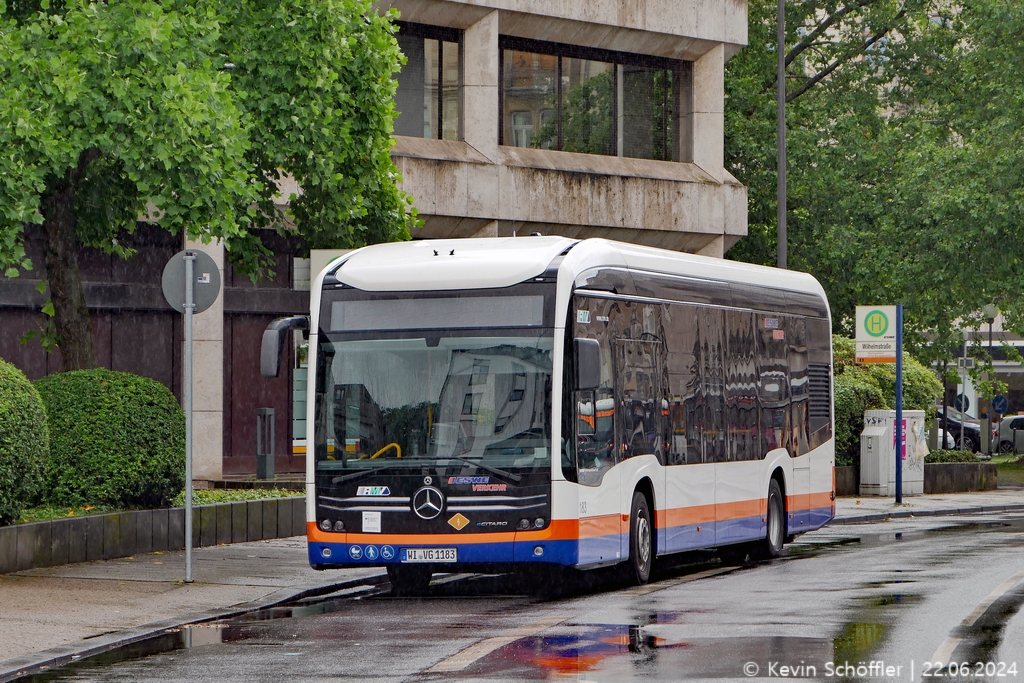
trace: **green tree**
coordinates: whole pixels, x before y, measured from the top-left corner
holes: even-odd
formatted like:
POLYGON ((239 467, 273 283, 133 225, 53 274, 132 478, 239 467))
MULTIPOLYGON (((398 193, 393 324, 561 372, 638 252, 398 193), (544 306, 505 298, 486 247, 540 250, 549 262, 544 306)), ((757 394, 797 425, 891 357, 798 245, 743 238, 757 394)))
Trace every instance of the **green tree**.
MULTIPOLYGON (((981 326, 980 308, 996 302, 1016 332, 1024 328, 1024 243, 1018 238, 1024 205, 1024 68, 1019 57, 1020 36, 1024 34, 1024 6, 1013 0, 963 0, 953 4, 939 0, 818 0, 787 5, 787 102, 789 263, 794 268, 811 272, 823 283, 831 301, 835 330, 851 333, 854 304, 904 302, 908 344, 925 363, 950 357, 961 345, 960 328, 981 326)), ((727 64, 726 153, 729 169, 748 187, 750 236, 729 252, 731 258, 769 264, 774 262, 776 225, 774 0, 751 0, 749 46, 727 64)))
POLYGON ((255 277, 268 271, 270 253, 259 240, 257 229, 294 230, 309 247, 337 247, 408 238, 411 201, 396 188, 397 172, 389 157, 396 85, 391 76, 402 60, 393 34, 392 15, 372 12, 370 0, 302 0, 235 2, 224 0, 109 0, 105 2, 0 0, 0 148, 0 266, 9 277, 32 268, 23 248, 24 225, 42 224, 46 240, 45 260, 55 328, 66 370, 95 366, 90 323, 77 262, 78 249, 85 245, 129 257, 119 237, 134 230, 138 217, 147 216, 171 232, 206 241, 222 238, 229 258, 239 270, 255 277), (291 175, 303 189, 285 216, 273 203, 280 173, 291 175))

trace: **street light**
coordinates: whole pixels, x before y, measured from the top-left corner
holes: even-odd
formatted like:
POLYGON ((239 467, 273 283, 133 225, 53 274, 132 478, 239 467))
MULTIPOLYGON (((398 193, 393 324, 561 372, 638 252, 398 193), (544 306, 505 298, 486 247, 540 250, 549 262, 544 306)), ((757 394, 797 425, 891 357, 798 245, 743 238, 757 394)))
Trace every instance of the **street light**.
POLYGON ((786 133, 785 110, 786 89, 785 76, 785 21, 784 0, 778 0, 777 21, 777 183, 777 268, 787 269, 788 256, 787 252, 786 197, 786 133))

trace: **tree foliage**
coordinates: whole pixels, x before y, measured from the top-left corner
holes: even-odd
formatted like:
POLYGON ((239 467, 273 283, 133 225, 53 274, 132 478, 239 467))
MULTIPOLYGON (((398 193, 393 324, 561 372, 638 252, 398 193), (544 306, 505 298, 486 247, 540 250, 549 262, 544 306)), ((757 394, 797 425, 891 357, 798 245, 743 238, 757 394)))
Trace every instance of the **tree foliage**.
POLYGON ((241 272, 256 275, 269 269, 269 253, 257 235, 261 227, 301 236, 307 247, 345 247, 409 237, 410 202, 396 187, 397 172, 389 156, 396 84, 391 77, 401 60, 389 15, 377 15, 369 0, 287 0, 283 1, 171 0, 158 3, 145 0, 0 2, 0 193, 0 267, 9 277, 32 268, 23 248, 24 225, 35 223, 45 226, 48 279, 63 356, 73 367, 88 366, 92 356, 88 317, 77 269, 77 249, 84 244, 128 257, 119 236, 133 231, 140 216, 149 216, 167 230, 201 240, 222 239, 229 258, 241 272), (291 175, 302 189, 286 217, 274 203, 280 173, 291 175), (71 348, 88 341, 91 347, 76 355, 71 348))
MULTIPOLYGON (((949 357, 962 342, 959 329, 981 325, 980 307, 995 302, 1016 332, 1024 328, 1024 242, 1019 237, 1024 211, 1024 70, 1019 54, 1024 27, 1024 5, 1014 0, 842 0, 835 2, 787 3, 787 111, 789 264, 822 280, 831 301, 836 330, 851 333, 855 304, 904 302, 908 344, 925 361, 949 357)), ((749 46, 727 64, 726 155, 730 170, 749 187, 750 236, 730 251, 731 258, 773 264, 776 226, 774 0, 751 0, 749 46)))

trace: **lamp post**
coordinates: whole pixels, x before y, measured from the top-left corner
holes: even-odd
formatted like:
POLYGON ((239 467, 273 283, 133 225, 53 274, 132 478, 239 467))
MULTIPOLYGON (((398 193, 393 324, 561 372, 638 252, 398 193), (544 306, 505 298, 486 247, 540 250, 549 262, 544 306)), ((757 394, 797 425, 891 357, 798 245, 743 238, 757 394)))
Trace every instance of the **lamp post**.
MULTIPOLYGON (((992 365, 992 373, 989 377, 990 380, 994 379, 995 374, 994 370, 993 347, 993 334, 992 332, 994 320, 998 313, 997 305, 989 303, 983 307, 983 313, 987 320, 989 331, 988 347, 990 358, 992 365)), ((994 424, 994 413, 992 409, 992 403, 990 399, 989 404, 989 416, 990 424, 994 424)), ((993 440, 990 427, 989 444, 988 453, 994 453, 993 440)))
POLYGON ((777 23, 777 180, 778 187, 777 202, 777 268, 786 269, 788 257, 787 253, 786 196, 786 132, 785 109, 786 90, 785 77, 785 23, 784 0, 778 0, 777 23))

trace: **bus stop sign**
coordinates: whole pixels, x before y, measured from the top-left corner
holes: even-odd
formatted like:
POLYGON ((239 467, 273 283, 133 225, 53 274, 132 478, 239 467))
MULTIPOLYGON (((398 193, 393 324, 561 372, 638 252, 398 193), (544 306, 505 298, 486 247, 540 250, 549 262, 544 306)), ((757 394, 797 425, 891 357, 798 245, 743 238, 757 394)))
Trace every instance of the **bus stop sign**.
POLYGON ((162 278, 162 291, 169 305, 180 313, 184 313, 185 297, 185 255, 190 252, 196 256, 193 266, 194 279, 193 288, 194 313, 206 311, 216 300, 220 290, 220 276, 218 267, 209 255, 199 249, 189 249, 177 253, 165 265, 162 278))

